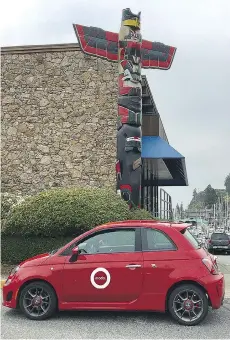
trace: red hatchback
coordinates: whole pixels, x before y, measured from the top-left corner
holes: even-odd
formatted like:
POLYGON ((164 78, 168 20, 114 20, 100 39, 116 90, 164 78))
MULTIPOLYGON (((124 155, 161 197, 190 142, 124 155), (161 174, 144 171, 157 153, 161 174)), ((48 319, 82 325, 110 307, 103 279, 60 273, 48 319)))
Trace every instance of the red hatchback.
POLYGON ((3 305, 12 308, 20 308, 29 319, 40 320, 50 317, 56 310, 109 310, 158 311, 162 312, 169 311, 173 318, 183 325, 195 325, 202 321, 207 315, 209 306, 216 310, 222 305, 224 297, 224 277, 219 271, 214 257, 201 247, 193 236, 189 232, 186 224, 172 224, 163 222, 145 220, 147 221, 127 221, 110 223, 97 227, 90 231, 81 235, 63 247, 53 252, 36 256, 20 264, 9 276, 3 288, 3 305))

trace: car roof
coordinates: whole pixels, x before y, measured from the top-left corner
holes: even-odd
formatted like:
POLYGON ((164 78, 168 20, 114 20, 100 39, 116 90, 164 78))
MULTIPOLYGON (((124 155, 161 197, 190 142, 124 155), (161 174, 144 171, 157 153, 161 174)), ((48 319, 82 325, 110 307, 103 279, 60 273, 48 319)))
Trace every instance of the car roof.
POLYGON ((125 220, 123 221, 119 221, 111 222, 101 225, 100 228, 115 227, 113 228, 120 227, 153 227, 161 229, 173 228, 179 231, 180 231, 187 228, 191 224, 183 223, 172 223, 168 221, 152 220, 125 220))

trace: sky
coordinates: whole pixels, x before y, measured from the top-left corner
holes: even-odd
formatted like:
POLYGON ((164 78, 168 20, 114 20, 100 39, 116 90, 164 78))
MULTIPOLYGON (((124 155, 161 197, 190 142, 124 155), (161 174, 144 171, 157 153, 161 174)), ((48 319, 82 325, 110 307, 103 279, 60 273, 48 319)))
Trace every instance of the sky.
POLYGON ((142 33, 143 38, 148 40, 157 41, 177 47, 177 51, 170 71, 152 70, 143 71, 147 76, 153 95, 164 125, 170 144, 185 157, 189 183, 189 187, 172 187, 164 188, 172 197, 174 205, 181 202, 186 206, 192 198, 193 189, 203 190, 209 183, 215 188, 224 188, 224 179, 230 171, 230 23, 230 0, 126 0, 118 0, 114 1, 102 0, 3 0, 1 4, 1 12, 0 25, 1 32, 0 39, 1 46, 66 43, 73 43, 77 42, 71 23, 100 27, 110 31, 119 32, 122 9, 128 7, 135 13, 141 11, 142 33))

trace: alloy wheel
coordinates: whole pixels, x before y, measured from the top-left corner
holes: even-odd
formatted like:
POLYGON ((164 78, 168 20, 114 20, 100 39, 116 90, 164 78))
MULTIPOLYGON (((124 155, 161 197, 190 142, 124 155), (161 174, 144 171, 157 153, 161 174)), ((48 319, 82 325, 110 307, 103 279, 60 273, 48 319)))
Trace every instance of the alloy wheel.
POLYGON ((23 297, 23 306, 26 311, 30 316, 35 317, 40 317, 46 314, 49 309, 51 302, 51 298, 49 293, 45 288, 41 287, 34 286, 34 287, 29 288, 25 293, 23 297))
POLYGON ((188 289, 178 292, 173 301, 173 307, 174 311, 178 318, 185 322, 192 322, 198 320, 201 316, 203 312, 203 303, 202 296, 200 296, 198 292, 191 289, 188 289))

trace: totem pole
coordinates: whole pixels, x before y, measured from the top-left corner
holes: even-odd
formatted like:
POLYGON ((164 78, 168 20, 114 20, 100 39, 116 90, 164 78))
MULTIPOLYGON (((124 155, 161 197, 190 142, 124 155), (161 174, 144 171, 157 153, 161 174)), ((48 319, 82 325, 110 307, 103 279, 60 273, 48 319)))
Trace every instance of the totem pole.
POLYGON ((141 170, 141 123, 142 119, 141 115, 142 105, 142 89, 141 66, 141 54, 140 13, 133 15, 129 9, 124 9, 122 15, 122 20, 118 40, 118 68, 119 72, 118 97, 117 154, 116 170, 117 178, 117 190, 121 195, 124 200, 128 201, 130 207, 139 205, 140 200, 141 170))
POLYGON ((142 101, 142 87, 141 68, 165 69, 169 69, 172 63, 175 54, 176 48, 159 43, 142 40, 140 32, 140 11, 136 16, 128 8, 123 10, 121 26, 119 34, 106 31, 99 28, 82 26, 73 24, 80 45, 84 53, 107 59, 110 61, 118 62, 118 112, 117 135, 117 159, 116 163, 117 185, 117 190, 125 201, 127 201, 130 207, 136 206, 140 206, 141 178, 141 147, 142 101))

